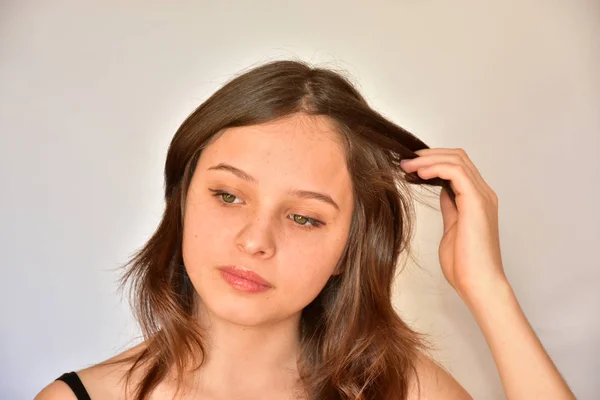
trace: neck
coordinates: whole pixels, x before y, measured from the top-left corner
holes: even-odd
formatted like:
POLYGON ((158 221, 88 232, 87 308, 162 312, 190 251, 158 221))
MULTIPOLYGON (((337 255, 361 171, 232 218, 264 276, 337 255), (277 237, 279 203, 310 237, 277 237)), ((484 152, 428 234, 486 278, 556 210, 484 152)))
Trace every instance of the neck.
POLYGON ((197 386, 202 393, 211 394, 215 397, 232 398, 237 394, 263 393, 266 389, 271 393, 280 389, 284 391, 291 389, 298 377, 297 364, 299 345, 299 333, 300 313, 284 320, 256 326, 242 326, 220 318, 209 312, 199 301, 198 316, 204 329, 204 337, 206 345, 206 358, 196 377, 197 386), (283 387, 277 389, 273 386, 277 383, 281 383, 283 387))

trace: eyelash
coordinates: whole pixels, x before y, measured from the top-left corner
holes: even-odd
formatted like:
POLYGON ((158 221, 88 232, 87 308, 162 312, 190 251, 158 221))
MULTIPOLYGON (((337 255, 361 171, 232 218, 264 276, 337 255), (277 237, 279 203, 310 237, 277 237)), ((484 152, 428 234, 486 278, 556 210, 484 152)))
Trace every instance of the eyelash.
MULTIPOLYGON (((319 228, 326 224, 323 222, 303 215, 295 214, 290 214, 293 216, 299 216, 307 219, 310 224, 303 225, 298 223, 294 223, 302 229, 310 230, 312 229, 319 228)), ((215 194, 211 195, 214 197, 220 197, 221 204, 226 205, 231 205, 235 203, 228 203, 222 200, 222 195, 228 195, 233 196, 237 198, 238 197, 227 192, 219 190, 208 189, 215 194)), ((293 218, 289 218, 292 220, 293 222, 293 218)))

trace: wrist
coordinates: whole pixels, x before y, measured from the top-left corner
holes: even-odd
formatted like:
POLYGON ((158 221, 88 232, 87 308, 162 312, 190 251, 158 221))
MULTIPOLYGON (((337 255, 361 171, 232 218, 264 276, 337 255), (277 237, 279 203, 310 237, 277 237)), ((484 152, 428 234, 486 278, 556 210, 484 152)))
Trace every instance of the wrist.
POLYGON ((458 293, 468 307, 473 311, 483 306, 492 306, 499 303, 501 304, 515 297, 513 290, 508 280, 504 274, 498 274, 498 275, 487 277, 487 279, 480 279, 474 283, 462 286, 458 293))

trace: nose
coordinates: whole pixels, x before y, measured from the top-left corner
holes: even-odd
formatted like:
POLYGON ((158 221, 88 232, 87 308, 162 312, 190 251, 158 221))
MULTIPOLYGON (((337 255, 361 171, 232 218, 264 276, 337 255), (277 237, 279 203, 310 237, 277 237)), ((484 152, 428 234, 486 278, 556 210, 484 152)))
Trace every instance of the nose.
POLYGON ((272 257, 275 253, 275 243, 272 230, 273 228, 268 220, 255 217, 248 222, 239 233, 236 239, 236 244, 239 250, 251 256, 266 259, 272 257))

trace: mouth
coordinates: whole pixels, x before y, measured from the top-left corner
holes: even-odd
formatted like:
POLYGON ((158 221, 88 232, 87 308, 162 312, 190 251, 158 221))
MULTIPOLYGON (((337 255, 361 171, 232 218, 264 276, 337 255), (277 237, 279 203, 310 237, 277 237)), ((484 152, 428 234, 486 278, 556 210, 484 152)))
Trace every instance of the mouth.
POLYGON ((255 293, 267 291, 273 287, 269 282, 256 273, 243 267, 235 266, 223 266, 218 268, 223 279, 234 288, 240 291, 251 293, 255 293))

